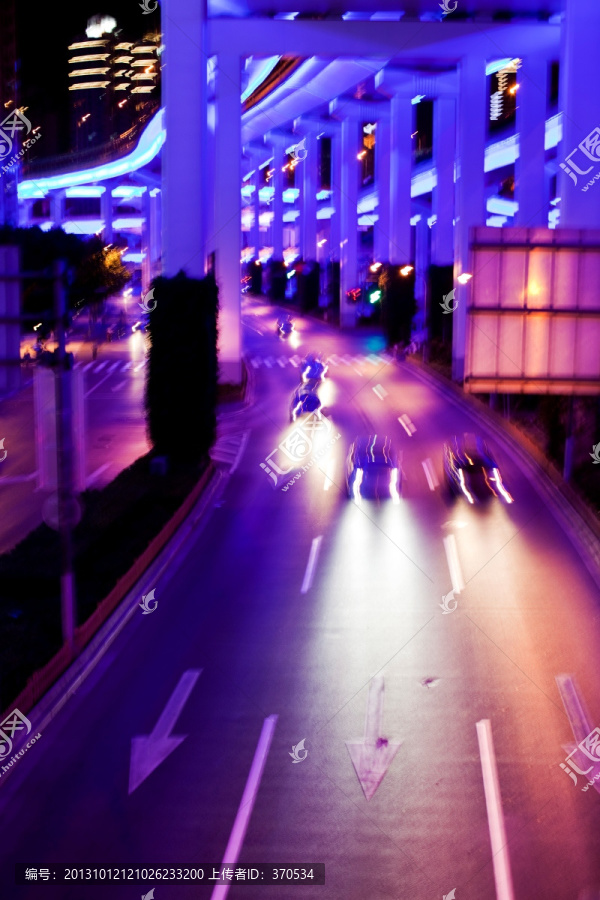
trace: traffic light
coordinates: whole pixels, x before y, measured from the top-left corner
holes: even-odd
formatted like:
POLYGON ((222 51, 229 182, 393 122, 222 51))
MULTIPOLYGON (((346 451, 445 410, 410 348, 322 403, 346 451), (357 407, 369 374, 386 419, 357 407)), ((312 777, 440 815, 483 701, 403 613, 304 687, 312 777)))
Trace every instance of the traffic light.
POLYGON ((381 301, 382 297, 382 292, 376 283, 368 285, 367 290, 367 299, 369 304, 373 305, 381 301))

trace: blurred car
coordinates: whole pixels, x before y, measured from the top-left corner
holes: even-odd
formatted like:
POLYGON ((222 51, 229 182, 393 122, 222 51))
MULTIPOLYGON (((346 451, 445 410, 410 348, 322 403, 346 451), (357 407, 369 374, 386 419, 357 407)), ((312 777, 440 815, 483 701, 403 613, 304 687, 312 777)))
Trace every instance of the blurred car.
POLYGON ((347 460, 347 484, 348 496, 359 502, 361 498, 374 499, 392 499, 394 503, 398 503, 400 498, 402 482, 400 461, 388 437, 371 435, 355 439, 350 448, 347 460))
POLYGON ((292 333, 295 329, 294 323, 291 314, 279 319, 277 323, 277 328, 279 335, 283 337, 287 336, 292 333))
POLYGON ((444 444, 443 457, 444 472, 447 486, 453 494, 457 495, 462 493, 470 504, 477 502, 484 502, 494 496, 509 504, 513 502, 513 498, 504 485, 498 465, 483 438, 470 434, 455 437, 444 444))
POLYGON ((321 401, 315 389, 314 383, 309 383, 298 388, 293 394, 290 409, 290 421, 294 422, 300 417, 322 411, 322 406, 321 401))
POLYGON ((303 361, 301 367, 303 383, 314 382, 318 382, 323 381, 328 370, 328 367, 320 354, 309 354, 303 361))

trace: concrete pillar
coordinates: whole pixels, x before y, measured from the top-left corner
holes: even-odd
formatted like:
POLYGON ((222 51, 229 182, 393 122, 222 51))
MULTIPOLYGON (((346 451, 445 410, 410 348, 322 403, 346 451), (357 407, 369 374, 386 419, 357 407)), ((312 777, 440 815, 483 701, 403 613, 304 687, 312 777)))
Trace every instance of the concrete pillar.
MULTIPOLYGON (((168 138, 162 150, 163 212, 163 269, 166 276, 174 276, 181 270, 191 277, 201 278, 205 271, 205 239, 203 211, 208 201, 201 188, 206 159, 207 66, 205 47, 205 2, 190 3, 186 0, 163 0, 164 56, 162 92, 168 138)), ((221 320, 220 329, 222 337, 226 328, 221 320)), ((239 140, 234 150, 239 156, 239 140)))
POLYGON ((151 253, 150 249, 151 237, 151 201, 149 189, 147 187, 141 198, 141 208, 143 221, 141 231, 141 251, 143 255, 141 264, 142 288, 143 294, 149 289, 152 278, 151 253))
POLYGON ((398 92, 391 100, 390 197, 390 262, 403 265, 412 261, 411 238, 411 188, 412 166, 412 141, 413 109, 410 96, 398 92))
POLYGON ((416 225, 415 258, 415 298, 417 305, 417 309, 413 323, 414 332, 420 333, 426 327, 427 281, 429 262, 429 235, 430 231, 426 217, 423 213, 416 225))
POLYGON ((241 63, 239 56, 220 54, 217 71, 217 124, 215 132, 215 180, 214 185, 215 233, 214 240, 216 277, 219 288, 219 355, 220 377, 222 382, 239 383, 241 379, 241 316, 240 312, 241 296, 240 274, 241 240, 241 63))
POLYGON ((50 195, 50 202, 51 216, 53 223, 53 227, 61 227, 64 220, 64 206, 65 192, 62 190, 54 190, 50 195))
POLYGON ((300 175, 302 183, 302 201, 300 219, 300 255, 305 260, 317 261, 317 202, 316 198, 318 174, 318 159, 319 143, 316 138, 316 133, 310 130, 303 136, 304 148, 304 153, 299 149, 299 158, 304 157, 298 164, 295 171, 297 183, 300 175))
POLYGON ((600 93, 597 86, 598 36, 600 32, 600 4, 586 0, 567 0, 561 29, 562 47, 560 63, 560 92, 559 107, 562 112, 563 138, 556 151, 559 163, 558 194, 561 198, 560 209, 560 227, 600 229, 600 181, 588 185, 600 172, 600 93))
POLYGON ((456 154, 456 101, 453 97, 439 96, 434 103, 433 142, 433 158, 436 171, 437 181, 432 193, 432 211, 436 219, 431 231, 431 262, 437 266, 451 265, 454 260, 454 226, 453 222, 455 211, 454 205, 455 195, 454 173, 456 154))
POLYGON ((113 215, 112 192, 112 181, 104 185, 105 189, 101 196, 101 216, 104 222, 103 237, 105 244, 109 244, 113 242, 113 215))
POLYGON ((269 184, 275 189, 271 205, 273 215, 271 228, 273 252, 273 260, 283 261, 283 215, 284 211, 283 192, 285 155, 284 151, 286 142, 282 136, 270 134, 264 139, 270 144, 273 154, 273 160, 269 167, 275 170, 269 184))
POLYGON ((391 133, 389 120, 381 119, 377 121, 375 133, 376 138, 375 149, 375 181, 378 197, 378 203, 377 210, 378 218, 374 225, 374 257, 375 261, 387 262, 390 258, 390 165, 391 133))
POLYGON ((356 316, 355 305, 347 302, 347 292, 357 286, 358 269, 357 256, 357 215, 359 164, 357 159, 358 143, 358 122, 353 116, 342 120, 341 137, 340 243, 340 323, 342 327, 352 327, 356 325, 356 316))
POLYGON ((456 212, 454 276, 457 306, 453 316, 452 378, 462 382, 464 372, 466 333, 466 314, 470 293, 470 283, 463 285, 456 281, 460 274, 470 272, 470 228, 484 225, 486 220, 484 163, 488 109, 488 97, 484 58, 472 54, 461 60, 459 74, 460 88, 458 98, 456 212))
POLYGON ((546 193, 545 158, 544 146, 547 105, 548 64, 545 59, 534 56, 524 57, 517 76, 518 87, 517 94, 516 129, 519 136, 519 155, 515 164, 515 199, 519 206, 515 219, 515 224, 522 227, 547 226, 549 198, 546 193))
POLYGON ((254 248, 254 259, 260 259, 260 250, 262 249, 260 231, 260 189, 261 173, 257 162, 253 177, 254 190, 252 194, 253 220, 251 235, 254 248))
POLYGON ((341 130, 332 136, 331 141, 331 195, 330 202, 334 212, 330 220, 329 256, 332 261, 340 262, 341 224, 340 220, 341 210, 341 182, 342 160, 341 130))

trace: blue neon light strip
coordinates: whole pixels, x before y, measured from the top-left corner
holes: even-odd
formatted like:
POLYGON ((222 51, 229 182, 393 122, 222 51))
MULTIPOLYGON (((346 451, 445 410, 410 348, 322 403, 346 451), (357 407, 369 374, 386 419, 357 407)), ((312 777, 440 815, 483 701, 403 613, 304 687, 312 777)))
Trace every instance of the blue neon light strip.
POLYGON ((40 196, 40 191, 46 193, 51 190, 60 189, 82 184, 118 177, 134 171, 149 163, 158 153, 163 145, 166 137, 166 131, 164 125, 164 107, 153 118, 143 132, 136 147, 131 153, 120 159, 103 165, 87 169, 54 176, 23 180, 18 187, 18 193, 19 199, 28 199, 40 196))

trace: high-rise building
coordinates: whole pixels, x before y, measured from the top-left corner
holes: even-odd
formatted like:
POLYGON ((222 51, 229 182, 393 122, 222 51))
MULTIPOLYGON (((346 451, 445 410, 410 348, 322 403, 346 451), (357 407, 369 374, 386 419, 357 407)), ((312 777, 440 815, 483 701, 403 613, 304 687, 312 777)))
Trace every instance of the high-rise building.
MULTIPOLYGON (((18 108, 18 62, 17 58, 15 8, 14 0, 4 0, 0 5, 0 124, 18 108)), ((0 193, 0 225, 7 224, 14 226, 18 225, 18 206, 17 187, 20 162, 14 162, 11 166, 7 166, 14 154, 14 150, 19 149, 16 143, 0 141, 0 193), (7 165, 3 172, 3 163, 7 165)))
POLYGON ((78 151, 94 147, 115 139, 124 134, 134 125, 145 121, 156 109, 160 101, 160 60, 161 46, 159 33, 149 33, 141 41, 126 41, 114 18, 106 16, 94 16, 88 23, 85 36, 78 37, 69 47, 69 90, 74 98, 71 107, 71 147, 78 151))

